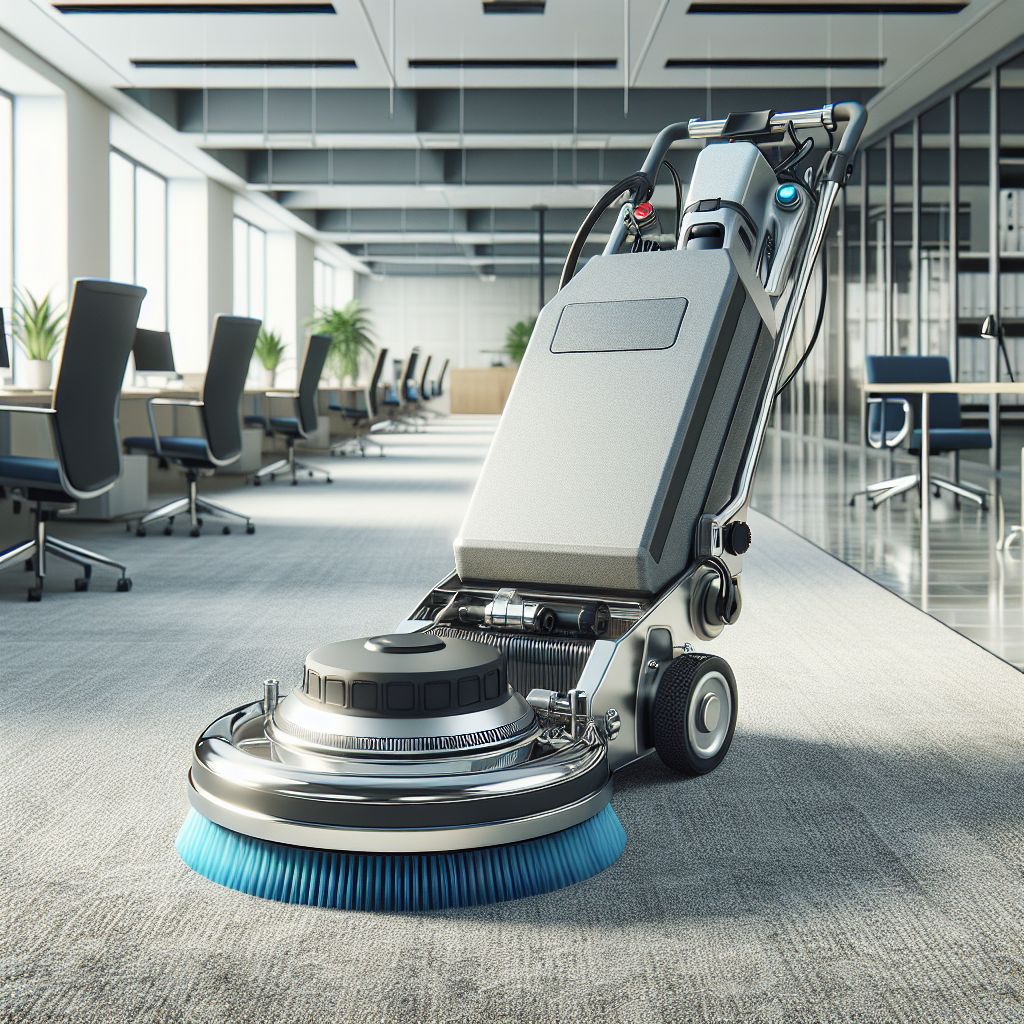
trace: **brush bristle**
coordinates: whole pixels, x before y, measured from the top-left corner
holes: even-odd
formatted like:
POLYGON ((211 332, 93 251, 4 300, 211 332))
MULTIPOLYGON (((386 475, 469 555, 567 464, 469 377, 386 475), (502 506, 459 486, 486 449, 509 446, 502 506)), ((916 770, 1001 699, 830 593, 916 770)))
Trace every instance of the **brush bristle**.
POLYGON ((516 844, 445 853, 379 855, 298 848, 241 835, 209 821, 191 808, 177 838, 176 848, 185 863, 204 878, 247 894, 288 903, 345 909, 401 912, 466 907, 543 894, 577 883, 600 872, 617 860, 626 845, 626 834, 610 804, 594 817, 561 832, 516 844))

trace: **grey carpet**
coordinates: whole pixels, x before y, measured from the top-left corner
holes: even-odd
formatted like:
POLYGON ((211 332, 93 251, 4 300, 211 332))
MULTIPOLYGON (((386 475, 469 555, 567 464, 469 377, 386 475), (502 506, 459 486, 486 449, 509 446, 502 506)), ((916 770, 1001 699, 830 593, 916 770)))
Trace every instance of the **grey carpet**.
POLYGON ((239 491, 221 498, 257 517, 256 536, 132 537, 113 527, 60 524, 58 531, 130 560, 136 590, 117 595, 109 579, 87 594, 71 593, 72 571, 60 569, 41 605, 27 605, 20 572, 0 572, 3 788, 1 1017, 9 1021, 241 1022, 400 1021, 999 1021, 1024 1019, 1021 674, 768 519, 753 515, 754 545, 744 574, 745 609, 739 624, 711 646, 734 664, 741 689, 740 724, 727 762, 706 779, 681 781, 652 757, 617 776, 615 806, 630 838, 620 862, 587 883, 544 897, 466 911, 386 917, 281 906, 223 890, 185 869, 172 846, 186 808, 185 775, 194 734, 221 711, 256 696, 264 676, 294 680, 307 650, 323 641, 391 627, 451 565, 450 544, 489 439, 490 421, 454 418, 425 435, 391 438, 389 458, 334 462, 336 483, 239 491))

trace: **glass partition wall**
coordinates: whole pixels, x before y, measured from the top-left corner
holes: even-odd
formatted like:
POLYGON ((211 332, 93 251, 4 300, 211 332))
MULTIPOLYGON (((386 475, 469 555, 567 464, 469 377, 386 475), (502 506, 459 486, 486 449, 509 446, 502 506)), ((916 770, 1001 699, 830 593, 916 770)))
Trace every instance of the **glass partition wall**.
MULTIPOLYGON (((1024 377, 1024 57, 1023 53, 945 95, 938 95, 918 113, 869 140, 839 201, 828 238, 829 280, 828 310, 817 348, 788 392, 780 398, 774 424, 785 431, 858 445, 864 444, 864 356, 872 354, 939 355, 949 359, 952 379, 974 382, 1024 377), (997 315, 1007 344, 981 337, 982 322, 987 315, 997 315)), ((985 418, 996 435, 1000 417, 1018 416, 1019 396, 962 396, 962 410, 980 426, 985 418)), ((798 330, 790 363, 799 356, 808 333, 798 330)), ((818 295, 812 288, 805 303, 810 310, 818 295)), ((998 469, 998 446, 992 446, 992 466, 998 469)))

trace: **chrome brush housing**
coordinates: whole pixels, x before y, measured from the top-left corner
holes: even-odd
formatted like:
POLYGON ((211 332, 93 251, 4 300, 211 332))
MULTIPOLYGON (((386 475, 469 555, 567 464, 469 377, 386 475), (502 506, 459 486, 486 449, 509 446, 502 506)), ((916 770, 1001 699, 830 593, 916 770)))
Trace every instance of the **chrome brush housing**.
POLYGON ((586 694, 539 691, 528 699, 509 686, 505 657, 496 646, 460 638, 408 633, 345 641, 320 647, 307 656, 301 682, 281 701, 276 680, 265 683, 264 699, 236 709, 217 719, 196 739, 188 798, 203 817, 236 832, 278 843, 322 849, 403 853, 466 849, 519 842, 565 829, 593 817, 609 803, 612 783, 606 743, 617 733, 618 716, 613 710, 594 720, 587 713, 586 694))

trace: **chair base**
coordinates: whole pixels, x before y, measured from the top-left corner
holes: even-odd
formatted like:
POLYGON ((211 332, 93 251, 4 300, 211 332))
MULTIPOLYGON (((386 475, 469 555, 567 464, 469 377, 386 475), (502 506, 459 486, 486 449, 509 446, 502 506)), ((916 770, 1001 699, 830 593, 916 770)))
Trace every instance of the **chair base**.
POLYGON ((332 483, 332 478, 328 472, 320 468, 302 462, 296 459, 293 440, 288 438, 287 456, 261 469, 255 474, 253 482, 255 486, 261 485, 264 480, 268 478, 273 481, 278 474, 290 474, 292 486, 298 485, 298 472, 306 472, 311 479, 316 474, 323 474, 326 483, 332 483))
MULTIPOLYGON (((199 537, 203 524, 202 515, 208 515, 219 518, 233 517, 244 521, 246 525, 246 534, 255 533, 255 527, 250 518, 206 497, 200 497, 197 493, 198 470, 189 469, 186 475, 188 483, 188 494, 148 513, 140 519, 136 528, 136 536, 146 536, 147 526, 162 519, 169 520, 163 532, 168 535, 172 532, 174 517, 188 514, 191 536, 199 537)), ((225 524, 223 533, 230 533, 230 527, 225 524)))
MULTIPOLYGON (((883 502, 913 489, 921 487, 921 475, 916 473, 871 484, 866 489, 853 493, 848 504, 854 507, 856 497, 863 495, 867 496, 871 502, 873 509, 877 509, 883 502)), ((946 490, 960 498, 974 502, 983 509, 987 509, 988 491, 969 483, 955 483, 940 477, 932 476, 929 483, 938 490, 946 490)))
POLYGON ((28 590, 28 600, 33 601, 41 600, 46 574, 47 555, 51 555, 80 566, 83 570, 83 575, 75 580, 75 591, 88 591, 94 565, 102 565, 121 570, 116 589, 120 592, 126 592, 132 589, 132 580, 127 577, 125 565, 97 553, 51 536, 47 533, 46 524, 52 514, 42 509, 41 502, 36 502, 32 513, 36 520, 35 536, 31 539, 0 552, 0 571, 22 561, 27 571, 34 571, 34 584, 28 590))
POLYGON ((331 446, 331 455, 344 455, 358 451, 361 456, 365 458, 367 445, 375 445, 379 450, 379 457, 385 456, 384 445, 368 434, 358 434, 352 437, 331 446))

